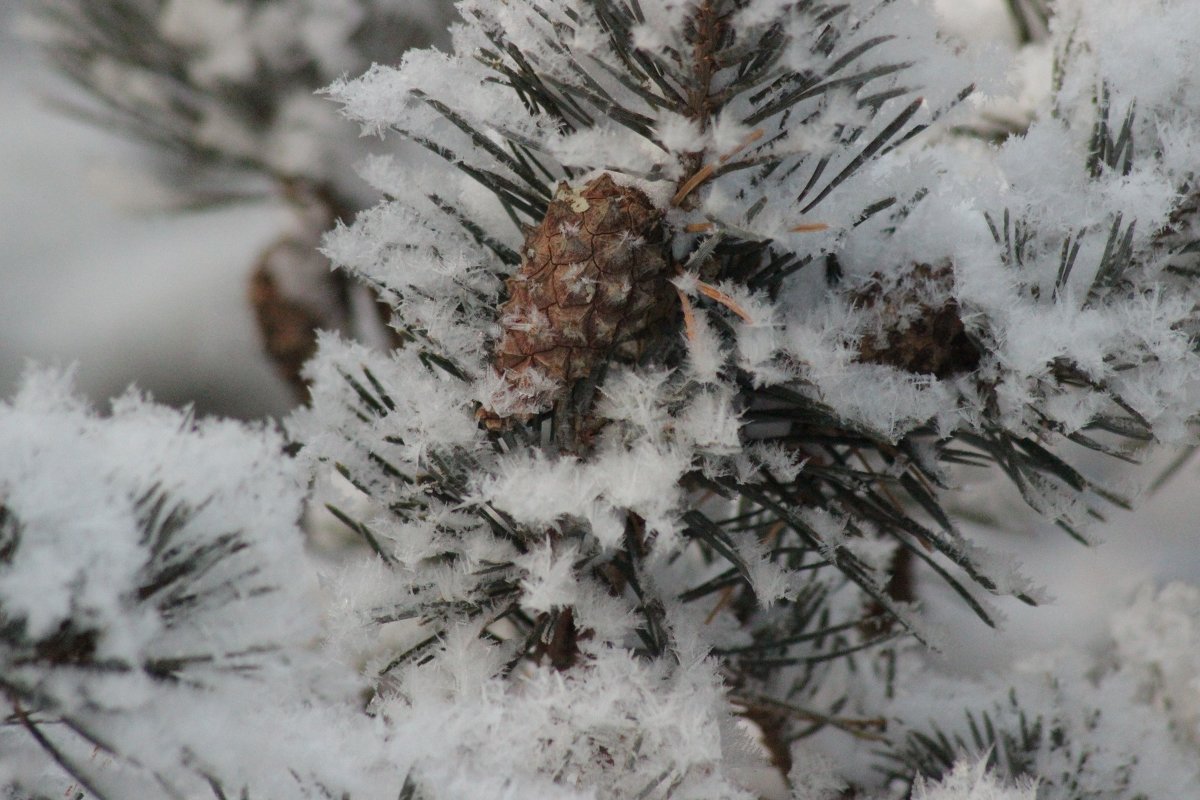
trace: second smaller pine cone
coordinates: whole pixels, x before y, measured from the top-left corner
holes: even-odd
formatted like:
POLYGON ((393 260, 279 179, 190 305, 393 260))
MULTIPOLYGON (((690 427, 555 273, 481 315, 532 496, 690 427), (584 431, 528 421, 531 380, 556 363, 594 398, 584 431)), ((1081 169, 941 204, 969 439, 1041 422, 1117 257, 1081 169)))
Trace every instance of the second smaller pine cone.
POLYGON ((973 371, 979 365, 981 353, 966 331, 957 302, 953 299, 953 269, 948 265, 916 264, 898 279, 887 283, 881 275, 875 274, 872 281, 850 296, 854 305, 874 311, 877 316, 877 326, 864 332, 858 343, 859 362, 891 365, 911 373, 932 375, 940 379, 973 371))

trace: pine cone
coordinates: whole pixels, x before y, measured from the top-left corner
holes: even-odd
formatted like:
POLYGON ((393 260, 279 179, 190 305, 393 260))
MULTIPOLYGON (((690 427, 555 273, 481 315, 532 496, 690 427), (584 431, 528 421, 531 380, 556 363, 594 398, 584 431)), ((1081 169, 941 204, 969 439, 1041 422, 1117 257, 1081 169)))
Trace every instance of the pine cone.
POLYGON ((859 362, 886 364, 916 374, 929 374, 941 379, 972 371, 978 366, 981 356, 979 349, 967 334, 956 301, 952 298, 953 270, 949 265, 916 264, 908 273, 885 289, 883 276, 876 274, 872 282, 852 295, 854 305, 874 310, 878 316, 879 330, 865 333, 858 342, 859 362))
POLYGON ((251 275, 248 295, 266 351, 279 373, 291 386, 299 400, 307 399, 307 386, 301 375, 302 366, 317 351, 317 329, 338 329, 345 324, 344 303, 341 299, 342 288, 338 284, 338 277, 330 272, 328 261, 318 252, 316 237, 288 235, 280 239, 265 250, 251 275))
POLYGON ((640 189, 616 184, 610 175, 603 174, 576 190, 562 181, 541 223, 527 232, 519 271, 507 281, 509 298, 501 310, 502 335, 495 347, 491 364, 503 383, 478 414, 490 429, 500 429, 508 418, 526 419, 550 409, 577 381, 588 377, 610 360, 635 361, 643 354, 657 323, 669 317, 675 307, 675 292, 667 279, 669 260, 662 228, 662 213, 640 189))

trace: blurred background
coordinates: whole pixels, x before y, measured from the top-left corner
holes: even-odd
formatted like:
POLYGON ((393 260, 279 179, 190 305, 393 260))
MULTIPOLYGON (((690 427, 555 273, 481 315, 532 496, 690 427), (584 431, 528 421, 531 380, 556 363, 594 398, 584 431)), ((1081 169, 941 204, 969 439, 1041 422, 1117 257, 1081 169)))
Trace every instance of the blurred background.
POLYGON ((0 4, 0 226, 0 396, 10 396, 27 362, 76 366, 80 389, 97 401, 104 400, 135 384, 165 403, 194 405, 198 413, 245 417, 282 414, 292 405, 292 393, 263 353, 247 297, 247 273, 260 252, 288 222, 283 205, 262 202, 180 215, 146 210, 155 187, 133 169, 143 148, 69 117, 51 106, 51 100, 71 95, 70 87, 51 73, 35 48, 18 33, 25 0, 6 0, 0 4))

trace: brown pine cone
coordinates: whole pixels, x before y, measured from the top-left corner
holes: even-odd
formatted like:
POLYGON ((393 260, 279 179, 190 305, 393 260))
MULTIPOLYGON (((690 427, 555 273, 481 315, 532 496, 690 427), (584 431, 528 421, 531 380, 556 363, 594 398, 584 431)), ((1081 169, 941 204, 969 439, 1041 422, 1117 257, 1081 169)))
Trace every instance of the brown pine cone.
POLYGON ((852 301, 857 306, 873 310, 878 316, 878 329, 864 334, 858 342, 859 362, 885 364, 916 374, 928 374, 942 379, 972 371, 978 367, 981 357, 979 349, 967 334, 958 305, 952 296, 953 270, 949 265, 916 264, 896 282, 886 287, 882 276, 876 275, 873 281, 853 294, 852 301))
POLYGON ((316 332, 318 328, 336 328, 341 321, 336 315, 340 304, 328 302, 326 296, 332 292, 328 263, 316 248, 316 243, 297 237, 285 237, 272 245, 263 253, 250 278, 249 298, 266 351, 281 376, 289 383, 300 401, 307 397, 307 387, 301 375, 302 366, 316 351, 316 332))
POLYGON ((643 353, 657 323, 667 318, 676 307, 675 292, 668 279, 669 260, 662 228, 662 214, 639 189, 618 184, 606 173, 575 190, 562 181, 541 223, 527 232, 519 271, 507 281, 509 298, 501 310, 502 334, 493 351, 492 367, 503 383, 478 414, 489 428, 500 429, 508 418, 526 419, 548 410, 569 391, 573 383, 588 376, 609 360, 635 361, 643 353))

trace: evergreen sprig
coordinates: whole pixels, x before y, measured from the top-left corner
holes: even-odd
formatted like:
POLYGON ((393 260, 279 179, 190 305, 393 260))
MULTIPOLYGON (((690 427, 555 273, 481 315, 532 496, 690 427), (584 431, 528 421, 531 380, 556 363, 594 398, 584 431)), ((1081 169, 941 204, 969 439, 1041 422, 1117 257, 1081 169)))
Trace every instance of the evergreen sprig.
POLYGON ((1104 798, 1146 797, 1136 791, 1142 768, 1137 757, 1114 750, 1105 737, 1107 726, 1112 724, 1101 708, 1091 708, 1078 715, 1062 707, 1034 707, 1014 688, 990 707, 965 708, 961 722, 953 727, 934 724, 905 730, 901 741, 893 748, 878 751, 881 759, 878 769, 887 781, 911 788, 916 775, 929 780, 941 780, 963 761, 985 764, 988 771, 1010 784, 1037 784, 1038 796, 1063 800, 1100 800, 1104 798))
MULTIPOLYGON (((865 165, 921 133, 945 108, 917 122, 922 100, 913 98, 896 110, 888 101, 914 96, 915 91, 892 81, 910 65, 897 61, 863 66, 864 59, 889 41, 889 37, 854 38, 857 26, 846 7, 809 2, 799 4, 792 14, 813 21, 813 70, 797 73, 780 62, 791 42, 780 22, 747 31, 731 24, 742 5, 736 2, 701 2, 684 27, 688 48, 668 48, 660 54, 635 46, 633 30, 646 21, 637 3, 596 0, 576 11, 533 3, 518 4, 540 28, 541 52, 505 40, 494 11, 484 3, 467 8, 493 49, 481 49, 476 57, 533 115, 548 114, 565 134, 611 119, 657 148, 665 148, 650 124, 649 109, 666 109, 694 121, 702 131, 732 112, 744 126, 761 126, 760 137, 719 167, 705 166, 703 152, 680 152, 679 194, 690 185, 742 171, 752 175, 741 195, 751 224, 781 181, 801 188, 794 202, 808 214, 865 165), (791 131, 821 115, 822 102, 837 92, 851 94, 866 120, 839 132, 840 153, 817 157, 777 146, 791 131), (566 44, 588 22, 581 13, 593 14, 608 38, 604 53, 576 51, 566 44)), ((950 531, 946 540, 915 519, 914 509, 884 498, 882 484, 903 482, 944 524, 949 521, 928 489, 942 479, 900 455, 915 475, 904 479, 883 478, 872 464, 856 470, 848 462, 884 450, 878 464, 893 463, 903 449, 867 431, 852 428, 801 392, 789 387, 758 388, 750 375, 737 376, 747 420, 771 420, 786 433, 746 438, 816 455, 792 486, 692 479, 698 490, 716 490, 732 500, 740 497, 758 508, 762 523, 732 535, 748 538, 781 524, 799 548, 818 548, 819 540, 802 520, 802 508, 837 508, 847 521, 866 520, 912 549, 916 540, 937 541, 956 562, 970 564, 950 531)), ((579 174, 573 167, 552 166, 529 136, 472 119, 469 111, 414 87, 410 96, 464 135, 462 148, 398 125, 394 126, 481 183, 518 225, 536 224, 546 210, 547 181, 579 174)), ((687 264, 709 263, 709 271, 775 297, 792 275, 812 261, 812 256, 764 235, 720 228, 708 238, 695 239, 687 264)), ((694 509, 687 534, 736 569, 741 566, 722 526, 694 509)), ((891 615, 901 613, 878 579, 852 555, 840 552, 833 561, 891 615)), ((430 198, 464 233, 511 265, 515 254, 442 198, 430 198)), ((544 424, 553 428, 565 417, 559 412, 503 435, 539 443, 544 424)), ((648 351, 658 363, 679 364, 685 352, 676 341, 648 351)), ((861 211, 860 223, 896 204, 896 198, 884 197, 861 211)), ((986 620, 986 611, 943 568, 937 567, 986 620)), ((589 405, 594 393, 583 388, 573 394, 589 405)), ((386 287, 391 296, 403 296, 403 288, 386 287)), ((723 336, 732 330, 717 317, 723 336)), ((967 86, 952 104, 970 94, 967 86)), ((928 560, 923 544, 914 550, 928 560)), ((700 307, 718 308, 701 298, 700 307)))
MULTIPOLYGON (((51 633, 31 634, 25 618, 0 607, 0 690, 9 709, 7 724, 24 728, 46 754, 98 800, 117 797, 100 788, 106 783, 94 757, 89 761, 71 755, 89 747, 109 760, 127 761, 127 757, 109 740, 92 709, 79 710, 61 703, 55 692, 55 675, 91 676, 98 681, 112 675, 139 673, 157 684, 200 690, 211 688, 213 679, 223 674, 245 676, 253 673, 271 648, 268 644, 223 650, 202 638, 192 639, 184 649, 174 646, 144 652, 139 662, 105 655, 103 620, 90 619, 86 613, 66 617, 51 633)), ((149 611, 161 624, 163 641, 179 640, 179 631, 185 633, 207 614, 241 598, 274 591, 274 586, 260 581, 255 563, 241 555, 248 545, 240 532, 200 535, 194 530, 197 509, 183 501, 173 501, 169 493, 156 484, 131 501, 137 517, 139 545, 144 548, 145 560, 138 574, 137 585, 122 600, 132 618, 149 611)), ((22 524, 15 514, 0 506, 0 569, 22 568, 22 524)), ((127 763, 138 768, 137 758, 127 763)))
MULTIPOLYGON (((648 579, 644 563, 654 542, 637 513, 625 514, 622 546, 606 552, 579 520, 567 517, 548 530, 519 524, 472 493, 500 458, 532 450, 551 460, 571 454, 576 431, 584 429, 608 370, 602 365, 553 410, 490 432, 484 450, 430 450, 416 464, 387 454, 407 447, 406 436, 352 438, 355 457, 336 461, 340 473, 394 515, 391 524, 423 521, 433 542, 421 559, 424 578, 406 578, 408 597, 371 613, 377 621, 413 620, 419 624, 377 671, 386 676, 426 658, 455 626, 474 624, 484 636, 504 643, 512 670, 524 658, 566 669, 576 662, 577 639, 588 635, 568 606, 533 615, 521 607, 526 573, 516 565, 538 546, 574 554, 573 572, 581 584, 628 600, 638 619, 630 649, 646 657, 664 657, 674 649, 664 607, 679 602, 704 604, 742 621, 742 634, 712 651, 741 694, 807 710, 804 714, 774 708, 782 744, 838 721, 841 705, 818 692, 824 676, 900 635, 920 632, 909 573, 918 562, 947 584, 986 623, 995 622, 983 596, 999 590, 940 504, 948 479, 928 448, 947 461, 988 462, 998 456, 991 448, 953 448, 930 430, 918 430, 899 440, 849 421, 813 397, 801 381, 771 383, 731 364, 722 375, 735 388, 744 445, 786 454, 804 466, 786 479, 762 462, 738 473, 701 460, 681 479, 692 504, 680 511, 682 538, 705 566, 703 576, 669 597, 648 579), (848 542, 884 540, 895 550, 886 564, 872 563, 813 525, 818 509, 848 542), (797 593, 764 609, 754 575, 766 565, 794 578, 797 593), (464 580, 451 600, 443 596, 451 573, 464 580), (779 693, 776 676, 786 671, 791 688, 779 693), (472 554, 486 543, 490 554, 482 564, 472 554)), ((548 136, 569 136, 611 122, 667 157, 648 173, 599 162, 593 168, 672 185, 673 205, 687 213, 697 190, 710 182, 733 182, 745 217, 738 223, 701 217, 702 234, 671 230, 679 267, 777 299, 820 255, 758 225, 770 199, 785 191, 799 214, 813 213, 869 165, 913 141, 972 91, 966 85, 942 106, 930 110, 903 76, 910 63, 878 57, 891 38, 858 34, 861 24, 845 6, 802 1, 787 13, 812 24, 810 71, 786 66, 784 53, 797 44, 782 21, 746 29, 734 24, 743 3, 726 0, 698 3, 681 30, 686 47, 639 48, 635 32, 647 20, 637 1, 596 0, 579 4, 466 4, 467 24, 486 44, 474 53, 485 87, 500 86, 548 136), (651 122, 661 112, 672 112, 705 131, 731 118, 754 134, 728 159, 710 150, 672 152, 651 122), (835 98, 852 97, 856 121, 835 127, 836 148, 825 154, 787 147, 788 135, 819 120, 835 98), (604 46, 580 51, 569 44, 587 26, 599 24, 604 46), (505 30, 520 18, 524 40, 505 30)), ((468 99, 409 88, 410 119, 390 123, 490 193, 511 224, 509 231, 482 223, 449 192, 395 198, 392 209, 476 247, 477 257, 453 301, 438 297, 428 288, 369 274, 381 296, 392 299, 410 352, 432 384, 462 381, 456 392, 469 392, 478 372, 434 324, 447 316, 423 317, 439 301, 456 323, 448 332, 466 340, 471 325, 496 323, 506 294, 488 279, 518 265, 513 233, 540 224, 555 181, 580 179, 584 168, 560 162, 527 124, 514 116, 484 118, 468 99)), ((375 432, 405 425, 403 405, 390 395, 380 368, 364 366, 358 373, 341 372, 342 406, 375 432)), ((339 509, 334 513, 398 574, 409 571, 403 543, 339 509)), ((639 366, 674 369, 680 393, 701 389, 682 377, 688 346, 673 336, 647 346, 639 366)), ((924 195, 872 197, 855 215, 858 224, 904 218, 924 195)), ((734 320, 720 303, 696 299, 726 347, 736 339, 734 320)), ((1005 455, 1040 476, 1048 467, 1012 445, 1005 455)), ((413 238, 412 259, 439 258, 445 249, 413 238)))

